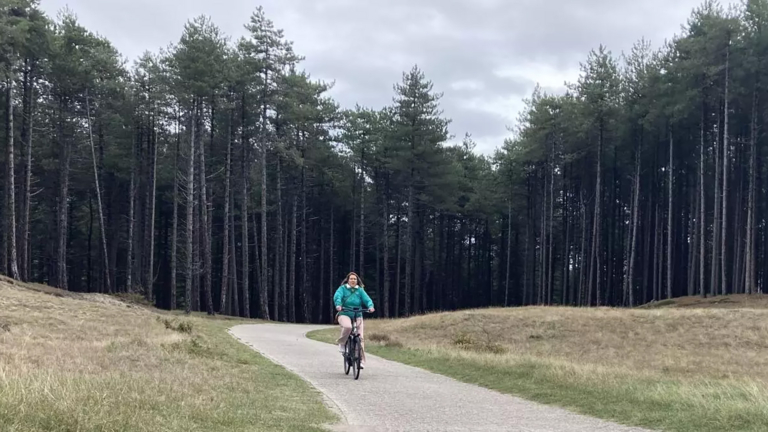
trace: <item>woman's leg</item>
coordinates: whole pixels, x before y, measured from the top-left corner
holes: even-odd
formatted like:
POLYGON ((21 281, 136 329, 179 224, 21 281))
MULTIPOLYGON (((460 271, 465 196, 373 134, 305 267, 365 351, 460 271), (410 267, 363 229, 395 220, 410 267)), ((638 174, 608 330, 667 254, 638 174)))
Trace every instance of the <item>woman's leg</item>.
POLYGON ((341 328, 341 334, 336 343, 340 345, 340 349, 343 353, 344 346, 351 332, 351 328, 352 324, 350 318, 344 315, 339 315, 338 320, 339 324, 341 328))
POLYGON ((360 339, 362 356, 361 360, 365 363, 366 356, 365 358, 364 337, 364 323, 362 317, 358 317, 360 318, 357 318, 357 326, 360 339))

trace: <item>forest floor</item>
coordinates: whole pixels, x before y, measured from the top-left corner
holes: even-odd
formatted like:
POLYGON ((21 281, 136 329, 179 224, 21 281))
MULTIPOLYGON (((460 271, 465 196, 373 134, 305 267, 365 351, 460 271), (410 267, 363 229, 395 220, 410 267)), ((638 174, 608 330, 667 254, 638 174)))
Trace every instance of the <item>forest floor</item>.
POLYGON ((320 393, 300 378, 254 352, 230 336, 226 331, 233 326, 254 321, 165 313, 103 295, 70 293, 39 285, 26 284, 0 279, 0 431, 81 431, 302 431, 323 430, 322 425, 337 423, 339 417, 326 407, 320 393))
MULTIPOLYGON (((537 307, 506 309, 488 309, 432 314, 397 320, 366 320, 366 348, 369 353, 509 394, 568 409, 574 412, 626 424, 667 431, 768 431, 768 311, 765 297, 730 296, 705 300, 683 299, 634 310, 537 307)), ((310 338, 331 343, 338 336, 336 328, 308 333, 310 338)))

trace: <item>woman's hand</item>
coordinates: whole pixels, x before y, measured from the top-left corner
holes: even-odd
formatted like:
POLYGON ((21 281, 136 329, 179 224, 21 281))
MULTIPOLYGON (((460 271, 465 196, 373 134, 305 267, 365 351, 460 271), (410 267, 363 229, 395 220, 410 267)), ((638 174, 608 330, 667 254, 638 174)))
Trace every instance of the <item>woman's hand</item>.
POLYGON ((336 310, 338 311, 341 311, 342 309, 342 307, 340 306, 336 306, 336 310))
POLYGON ((375 309, 373 308, 369 308, 368 311, 370 313, 374 313, 375 311, 375 309))

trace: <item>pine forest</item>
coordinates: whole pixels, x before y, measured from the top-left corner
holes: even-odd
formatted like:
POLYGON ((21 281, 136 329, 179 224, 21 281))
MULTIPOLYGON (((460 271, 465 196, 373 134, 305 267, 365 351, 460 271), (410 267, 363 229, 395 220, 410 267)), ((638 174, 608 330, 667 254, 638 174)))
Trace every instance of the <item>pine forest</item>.
POLYGON ((137 61, 127 61, 108 40, 83 27, 72 10, 50 18, 35 0, 3 0, 0 9, 0 106, 1 117, 0 274, 68 290, 139 297, 160 308, 293 322, 329 323, 333 317, 332 295, 349 271, 356 271, 376 305, 376 316, 389 317, 490 306, 555 305, 632 307, 676 297, 763 293, 768 278, 768 0, 746 0, 739 7, 727 8, 708 0, 694 10, 678 35, 666 41, 639 40, 629 52, 617 53, 602 45, 585 54, 580 74, 557 95, 534 89, 508 136, 491 156, 478 153, 470 131, 453 131, 441 108, 442 93, 416 64, 392 85, 391 103, 382 107, 341 107, 330 95, 334 83, 314 79, 290 40, 258 6, 245 24, 243 37, 233 40, 204 15, 189 21, 167 48, 146 51, 137 61))

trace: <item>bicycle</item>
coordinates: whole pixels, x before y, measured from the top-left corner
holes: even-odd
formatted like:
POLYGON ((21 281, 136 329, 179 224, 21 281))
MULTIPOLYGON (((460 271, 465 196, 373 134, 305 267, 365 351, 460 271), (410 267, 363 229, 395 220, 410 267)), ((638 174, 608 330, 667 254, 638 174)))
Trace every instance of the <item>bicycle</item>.
POLYGON ((360 335, 357 329, 357 314, 362 315, 362 312, 367 312, 367 310, 356 308, 342 308, 342 311, 351 312, 355 313, 355 314, 352 320, 352 329, 345 345, 345 351, 343 355, 345 375, 349 375, 351 369, 352 370, 354 379, 358 381, 361 369, 360 365, 362 358, 362 346, 360 340, 360 335))

